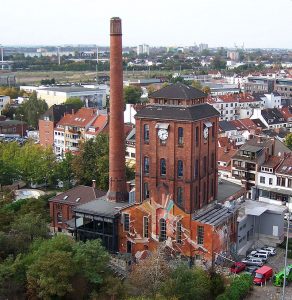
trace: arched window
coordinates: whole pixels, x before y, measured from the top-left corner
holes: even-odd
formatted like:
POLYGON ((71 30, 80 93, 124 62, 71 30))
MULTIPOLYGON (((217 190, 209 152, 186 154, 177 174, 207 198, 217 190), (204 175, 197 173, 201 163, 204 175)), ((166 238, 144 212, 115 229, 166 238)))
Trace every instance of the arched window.
POLYGON ((182 243, 182 226, 181 222, 178 222, 177 225, 176 237, 177 243, 182 243))
POLYGON ((149 157, 145 156, 144 159, 144 172, 145 174, 149 174, 149 157))
POLYGON ((166 161, 163 157, 161 160, 160 158, 160 175, 162 176, 166 176, 166 161))
POLYGON ((178 144, 181 145, 183 144, 183 129, 184 128, 180 127, 178 129, 178 144))
POLYGON ((148 124, 144 124, 144 142, 149 142, 149 125, 148 124))
POLYGON ((179 177, 183 177, 183 161, 182 160, 178 160, 177 169, 177 176, 179 177))
POLYGON ((178 187, 177 190, 177 204, 180 206, 184 205, 183 204, 183 189, 182 187, 178 187))
POLYGON ((162 218, 161 217, 159 224, 160 222, 160 229, 159 240, 161 241, 165 241, 166 239, 166 220, 162 218))

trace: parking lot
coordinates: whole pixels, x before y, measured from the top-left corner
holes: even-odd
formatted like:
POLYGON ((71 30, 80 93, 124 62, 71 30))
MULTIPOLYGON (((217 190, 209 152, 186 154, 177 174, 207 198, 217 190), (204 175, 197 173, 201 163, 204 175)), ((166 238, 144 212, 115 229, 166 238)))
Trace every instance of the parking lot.
MULTIPOLYGON (((250 300, 252 299, 269 300, 276 300, 281 299, 282 293, 282 287, 277 287, 273 285, 271 281, 269 281, 266 286, 254 286, 254 287, 249 297, 245 298, 250 300)), ((277 248, 277 254, 274 256, 270 257, 266 264, 265 265, 271 266, 274 272, 278 272, 283 269, 284 265, 284 258, 285 250, 280 248, 277 248)), ((292 300, 292 282, 289 282, 289 283, 285 290, 285 299, 288 300, 292 300)), ((292 259, 288 259, 286 264, 292 264, 292 259)))

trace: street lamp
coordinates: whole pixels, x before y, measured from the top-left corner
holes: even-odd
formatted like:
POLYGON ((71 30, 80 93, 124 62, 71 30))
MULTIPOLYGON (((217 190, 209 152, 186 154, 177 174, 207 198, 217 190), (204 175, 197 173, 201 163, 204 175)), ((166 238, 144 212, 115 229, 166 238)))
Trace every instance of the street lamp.
POLYGON ((291 213, 289 210, 288 215, 288 221, 287 219, 288 223, 287 227, 286 242, 285 256, 284 271, 284 280, 283 285, 282 300, 285 300, 285 295, 286 279, 287 263, 288 248, 289 236, 289 231, 290 223, 291 213))

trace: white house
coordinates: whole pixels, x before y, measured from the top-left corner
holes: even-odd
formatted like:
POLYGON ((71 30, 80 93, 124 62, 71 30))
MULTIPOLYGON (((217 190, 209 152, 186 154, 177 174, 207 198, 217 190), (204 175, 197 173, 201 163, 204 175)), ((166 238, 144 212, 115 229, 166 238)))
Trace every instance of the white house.
POLYGON ((5 107, 10 101, 10 97, 9 96, 1 95, 0 96, 0 115, 2 115, 2 111, 5 107))

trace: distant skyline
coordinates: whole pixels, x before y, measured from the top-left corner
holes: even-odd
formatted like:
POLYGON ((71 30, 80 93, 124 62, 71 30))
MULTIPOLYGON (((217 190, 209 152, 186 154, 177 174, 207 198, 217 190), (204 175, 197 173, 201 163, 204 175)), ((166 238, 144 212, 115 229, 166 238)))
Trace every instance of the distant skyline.
POLYGON ((123 29, 123 46, 134 46, 144 43, 154 46, 189 46, 206 42, 211 48, 220 46, 231 47, 235 44, 240 48, 244 42, 245 48, 287 48, 292 49, 292 0, 192 0, 150 0, 143 2, 131 0, 116 1, 76 0, 9 0, 1 8, 1 25, 0 44, 7 45, 33 45, 96 44, 103 46, 109 46, 109 19, 114 16, 122 17, 123 29))

